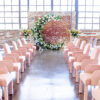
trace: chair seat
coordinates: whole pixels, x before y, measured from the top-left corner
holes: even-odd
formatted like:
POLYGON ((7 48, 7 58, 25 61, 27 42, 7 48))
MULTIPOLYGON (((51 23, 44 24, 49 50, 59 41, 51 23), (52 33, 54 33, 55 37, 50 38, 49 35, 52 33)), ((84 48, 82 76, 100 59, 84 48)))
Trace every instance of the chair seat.
POLYGON ((70 56, 74 53, 73 52, 69 51, 68 54, 68 56, 70 56))
POLYGON ((12 72, 10 73, 14 81, 15 79, 16 81, 16 72, 12 72))
POLYGON ((96 88, 94 90, 93 88, 92 95, 93 96, 95 100, 100 100, 100 89, 96 88))
POLYGON ((70 50, 67 48, 63 50, 66 51, 66 52, 70 50))
POLYGON ((81 66, 81 62, 74 62, 73 64, 74 68, 80 67, 81 66))
POLYGON ((21 68, 21 63, 16 62, 18 63, 13 63, 14 66, 18 66, 19 71, 21 68))
POLYGON ((23 62, 26 60, 25 56, 19 56, 20 60, 21 58, 23 62))
POLYGON ((30 52, 26 52, 27 55, 30 55, 30 52))
POLYGON ((12 81, 12 77, 13 78, 11 74, 0 74, 0 86, 8 86, 8 84, 12 81))
POLYGON ((90 84, 91 82, 92 74, 90 73, 81 73, 80 76, 80 78, 84 84, 90 84))
POLYGON ((69 58, 69 62, 73 62, 75 59, 76 58, 72 56, 70 57, 69 58))
POLYGON ((33 52, 33 49, 30 48, 29 51, 33 52))

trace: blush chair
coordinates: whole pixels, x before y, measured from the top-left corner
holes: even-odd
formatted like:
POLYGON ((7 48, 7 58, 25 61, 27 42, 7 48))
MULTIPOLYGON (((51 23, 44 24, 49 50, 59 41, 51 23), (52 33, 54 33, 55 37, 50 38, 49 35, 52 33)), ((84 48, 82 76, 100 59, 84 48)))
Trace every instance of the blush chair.
MULTIPOLYGON (((96 77, 96 73, 98 73, 98 71, 97 71, 92 74, 91 73, 96 70, 99 69, 100 71, 100 65, 96 65, 98 64, 98 58, 100 51, 100 49, 96 47, 92 50, 90 57, 90 58, 83 60, 83 61, 80 66, 80 69, 79 67, 76 73, 78 73, 79 70, 84 70, 84 73, 80 73, 80 80, 79 89, 79 93, 82 93, 82 82, 84 85, 84 100, 87 100, 88 94, 88 85, 96 85, 97 83, 97 79, 99 78, 96 77)), ((98 76, 100 77, 99 73, 98 76)))
POLYGON ((28 65, 30 66, 31 61, 33 56, 31 51, 26 47, 24 47, 20 39, 18 39, 17 42, 18 48, 20 51, 24 51, 26 53, 28 60, 28 65))
POLYGON ((4 45, 5 55, 8 56, 16 57, 17 63, 18 66, 18 63, 21 63, 21 68, 22 70, 20 71, 24 72, 25 65, 25 61, 26 61, 25 57, 20 54, 20 53, 12 51, 14 52, 12 52, 8 44, 6 42, 4 45))
MULTIPOLYGON (((92 100, 100 100, 100 81, 99 79, 98 85, 99 87, 98 88, 94 88, 92 91, 92 100)), ((99 78, 100 80, 100 77, 99 78)))
POLYGON ((23 44, 23 46, 29 48, 29 50, 33 53, 34 53, 35 56, 36 54, 36 45, 35 47, 34 43, 29 43, 31 42, 28 43, 25 38, 22 38, 21 40, 23 44))
POLYGON ((99 54, 98 56, 99 50, 96 46, 94 49, 92 49, 90 56, 86 55, 84 57, 80 57, 80 60, 73 63, 73 67, 76 74, 75 73, 76 77, 76 82, 78 82, 79 78, 79 71, 84 71, 86 65, 91 64, 89 63, 93 64, 97 64, 98 62, 98 58, 99 54), (83 58, 84 58, 84 59, 83 60, 83 58))
POLYGON ((64 54, 65 60, 66 61, 68 54, 69 51, 71 51, 79 49, 80 41, 80 39, 77 39, 74 46, 70 47, 69 47, 66 49, 64 54))
POLYGON ((74 47, 77 40, 77 38, 75 38, 74 41, 72 41, 68 42, 66 46, 64 46, 64 57, 66 63, 67 53, 68 48, 74 47))
POLYGON ((76 54, 78 55, 80 51, 82 53, 86 44, 86 41, 82 41, 79 49, 77 47, 77 50, 72 50, 68 52, 68 61, 70 72, 71 74, 72 72, 72 64, 71 60, 69 60, 70 57, 73 58, 71 57, 73 53, 73 55, 76 54))
POLYGON ((11 52, 15 53, 19 53, 17 54, 21 56, 19 57, 24 59, 24 64, 23 73, 25 68, 26 70, 26 61, 27 57, 26 52, 23 51, 23 52, 19 50, 18 51, 17 45, 15 41, 12 41, 13 51, 11 52))
POLYGON ((19 63, 17 63, 17 61, 15 57, 9 56, 7 56, 3 58, 4 59, 0 61, 0 63, 6 65, 8 69, 8 70, 12 75, 13 78, 16 79, 16 83, 19 84, 21 77, 21 64, 19 63), (15 73, 15 74, 14 75, 14 73, 15 73))
POLYGON ((81 73, 80 76, 80 82, 79 89, 79 93, 82 93, 82 88, 83 90, 82 84, 84 84, 84 100, 87 100, 88 98, 88 86, 91 86, 89 85, 93 86, 97 86, 100 79, 100 65, 94 65, 96 64, 93 65, 89 64, 91 65, 87 65, 85 69, 85 73, 81 73))
POLYGON ((0 86, 4 88, 4 100, 8 100, 8 93, 11 94, 13 94, 13 81, 12 76, 9 72, 7 66, 4 64, 0 63, 0 86), (8 86, 9 88, 9 93, 8 90, 8 86))
POLYGON ((86 58, 89 57, 89 52, 90 52, 90 43, 86 44, 86 45, 84 49, 83 52, 77 52, 72 54, 72 56, 69 58, 69 63, 72 64, 70 65, 72 68, 71 70, 73 70, 73 77, 76 77, 76 82, 78 82, 78 80, 79 79, 78 76, 76 76, 77 74, 76 74, 76 71, 74 67, 74 64, 76 63, 76 64, 79 64, 80 65, 80 63, 82 60, 86 58), (75 63, 74 62, 75 62, 75 63))
POLYGON ((30 52, 28 52, 26 48, 19 47, 19 49, 17 44, 14 40, 12 43, 14 51, 14 52, 18 52, 22 54, 21 55, 25 56, 26 60, 27 59, 29 67, 30 65, 30 60, 31 60, 30 56, 30 52))
POLYGON ((75 50, 71 49, 73 50, 68 51, 68 57, 71 56, 72 56, 73 52, 75 54, 77 52, 83 52, 84 48, 86 44, 86 41, 85 40, 81 42, 80 47, 81 48, 76 48, 75 50))

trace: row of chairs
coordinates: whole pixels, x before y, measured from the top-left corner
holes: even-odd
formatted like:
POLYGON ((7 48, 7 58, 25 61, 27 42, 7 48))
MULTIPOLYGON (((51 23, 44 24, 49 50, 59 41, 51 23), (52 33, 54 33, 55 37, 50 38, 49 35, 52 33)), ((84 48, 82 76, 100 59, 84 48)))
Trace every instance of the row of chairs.
POLYGON ((21 79, 21 73, 25 71, 26 67, 26 66, 30 66, 31 62, 33 58, 34 56, 35 58, 36 52, 36 45, 35 47, 33 43, 29 43, 24 39, 26 38, 21 38, 23 39, 18 39, 17 42, 13 41, 12 42, 13 49, 11 51, 10 45, 9 47, 8 43, 5 43, 4 46, 5 56, 0 55, 0 100, 2 100, 2 97, 4 97, 4 100, 9 100, 9 94, 13 94, 14 93, 13 84, 14 86, 14 82, 16 79, 16 83, 19 84, 21 79))
POLYGON ((100 86, 100 65, 98 63, 99 61, 98 60, 100 52, 100 48, 96 47, 95 47, 91 49, 91 45, 90 43, 86 43, 86 41, 82 41, 81 43, 80 39, 77 38, 76 40, 75 38, 73 42, 69 42, 64 48, 64 55, 65 63, 68 63, 69 71, 76 80, 76 82, 79 82, 79 93, 82 93, 83 91, 83 83, 84 85, 84 100, 88 100, 88 86, 92 86, 94 87, 92 91, 92 99, 95 100, 100 100, 100 88, 95 88, 95 86, 100 86))

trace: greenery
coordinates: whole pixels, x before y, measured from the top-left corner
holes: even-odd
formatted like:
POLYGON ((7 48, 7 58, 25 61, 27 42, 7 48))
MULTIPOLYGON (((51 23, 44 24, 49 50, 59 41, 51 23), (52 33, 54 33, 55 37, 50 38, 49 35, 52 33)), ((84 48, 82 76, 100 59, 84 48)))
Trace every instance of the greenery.
POLYGON ((79 36, 79 31, 73 28, 70 30, 69 31, 74 38, 79 36))
POLYGON ((30 35, 32 31, 29 29, 25 29, 20 31, 22 36, 25 36, 26 38, 30 35))
POLYGON ((34 41, 38 47, 40 47, 44 49, 58 50, 62 47, 64 43, 54 44, 52 44, 46 43, 42 35, 42 33, 41 33, 44 28, 44 25, 50 21, 52 20, 56 20, 60 21, 61 18, 59 18, 61 17, 54 14, 48 14, 46 15, 45 15, 37 20, 34 24, 33 28, 32 29, 33 37, 34 41))

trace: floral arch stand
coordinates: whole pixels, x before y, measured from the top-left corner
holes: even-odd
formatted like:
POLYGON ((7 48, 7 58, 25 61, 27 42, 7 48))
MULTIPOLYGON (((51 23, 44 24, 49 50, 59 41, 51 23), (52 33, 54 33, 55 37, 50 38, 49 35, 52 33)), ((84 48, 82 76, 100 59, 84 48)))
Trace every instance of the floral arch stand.
POLYGON ((44 16, 39 18, 34 24, 33 28, 32 29, 34 42, 35 42, 37 47, 39 48, 46 49, 57 50, 61 49, 62 45, 63 47, 64 42, 67 38, 68 29, 66 28, 66 24, 62 19, 62 17, 54 14, 46 14, 48 15, 44 15, 44 16))

